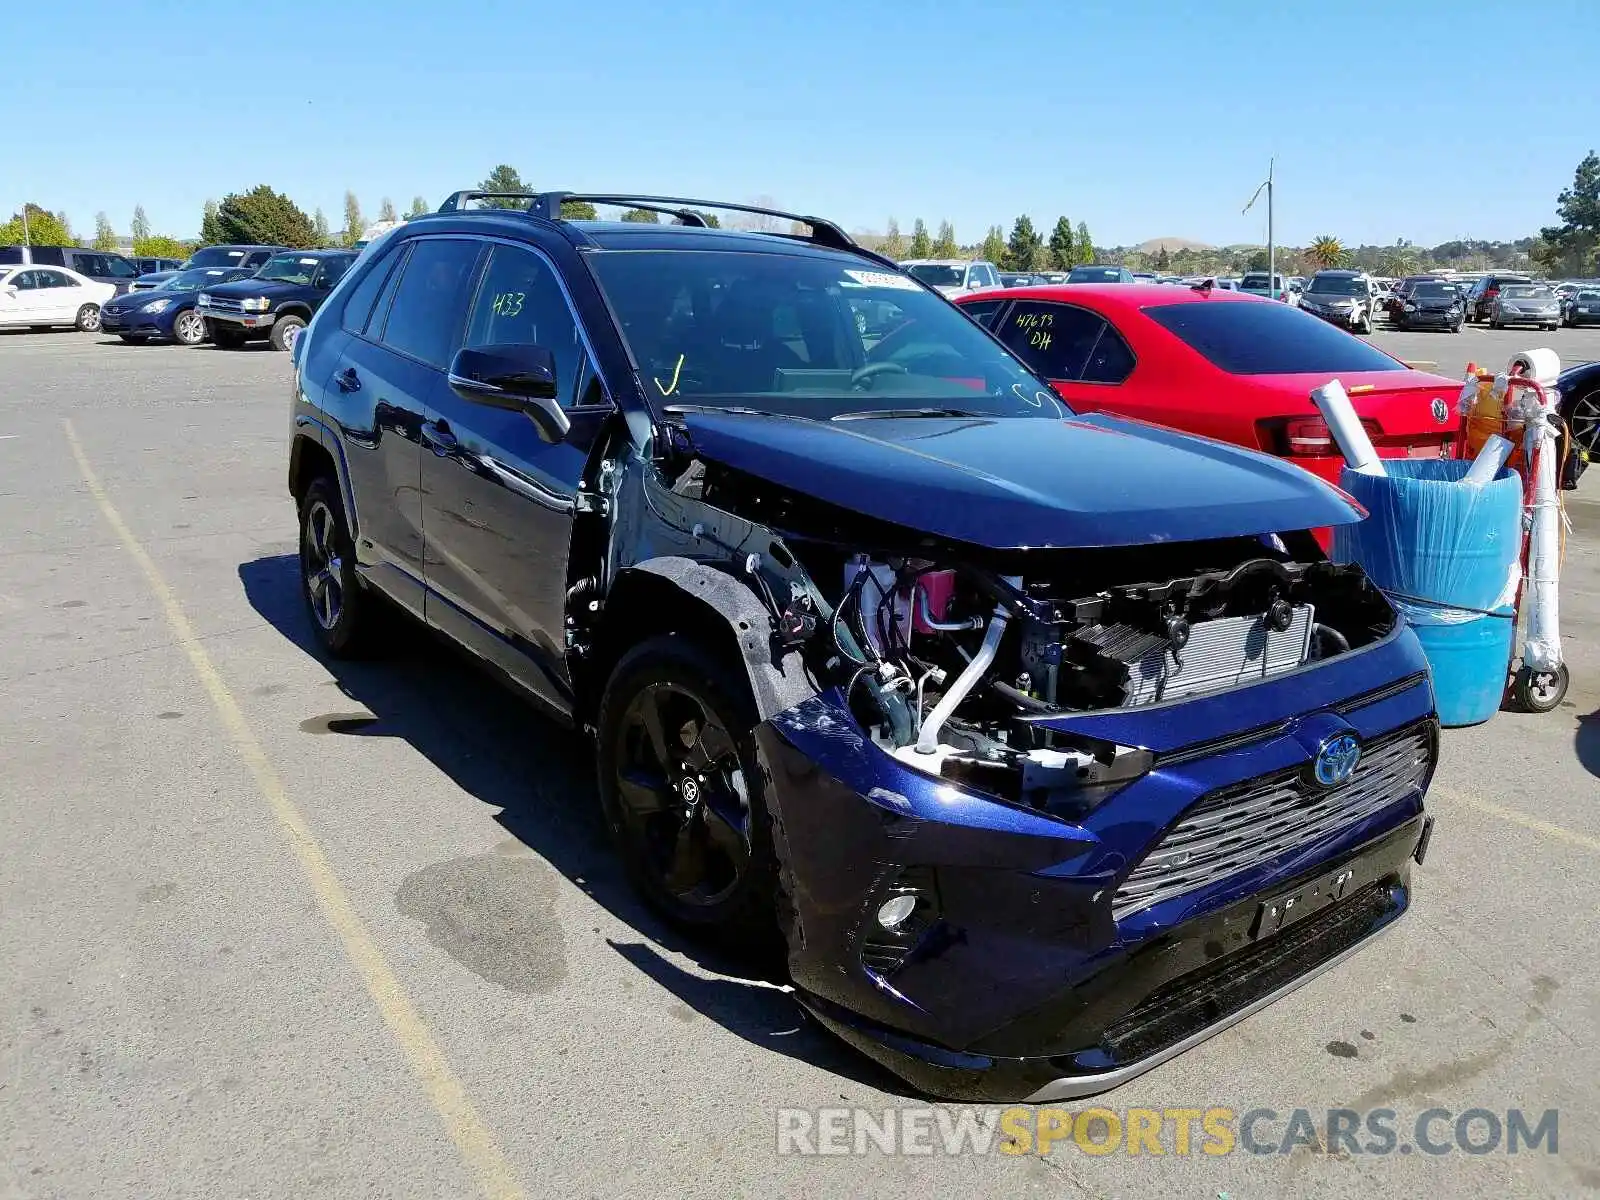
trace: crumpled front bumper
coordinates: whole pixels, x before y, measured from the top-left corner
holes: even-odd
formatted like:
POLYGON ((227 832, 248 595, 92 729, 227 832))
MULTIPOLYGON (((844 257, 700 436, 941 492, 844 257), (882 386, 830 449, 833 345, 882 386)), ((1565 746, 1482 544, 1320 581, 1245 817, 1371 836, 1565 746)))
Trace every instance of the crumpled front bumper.
POLYGON ((1426 838, 1422 791, 1415 788, 1362 819, 1245 871, 1118 918, 1112 904, 1120 883, 1181 815, 1203 795, 1305 762, 1305 752, 1285 730, 1302 718, 1343 720, 1365 741, 1432 717, 1433 699, 1415 637, 1403 628, 1376 646, 1239 691, 1171 705, 1075 718, 1081 731, 1155 749, 1157 768, 1075 825, 976 795, 911 770, 868 741, 834 694, 815 698, 764 723, 756 731, 782 879, 792 913, 788 966, 802 1004, 837 1034, 929 1094, 982 1101, 1035 1100, 1090 1095, 1134 1077, 1264 1006, 1351 952, 1397 919, 1409 904, 1409 865, 1426 838), (915 893, 918 916, 902 936, 885 934, 875 917, 886 897, 915 893), (1305 916, 1279 929, 1264 927, 1271 904, 1293 897, 1305 916), (1262 730, 1257 740, 1237 736, 1240 728, 1262 730))

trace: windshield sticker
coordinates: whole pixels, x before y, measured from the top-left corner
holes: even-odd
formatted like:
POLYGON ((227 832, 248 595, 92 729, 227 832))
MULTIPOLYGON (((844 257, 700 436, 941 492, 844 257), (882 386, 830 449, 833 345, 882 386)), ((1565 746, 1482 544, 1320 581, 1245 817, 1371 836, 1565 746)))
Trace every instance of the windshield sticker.
POLYGON ((317 260, 313 258, 302 258, 298 260, 300 265, 309 265, 313 266, 317 264, 317 260))
POLYGON ((844 282, 842 286, 874 287, 908 291, 920 291, 921 287, 915 281, 895 273, 857 270, 847 270, 843 273, 854 283, 844 282))

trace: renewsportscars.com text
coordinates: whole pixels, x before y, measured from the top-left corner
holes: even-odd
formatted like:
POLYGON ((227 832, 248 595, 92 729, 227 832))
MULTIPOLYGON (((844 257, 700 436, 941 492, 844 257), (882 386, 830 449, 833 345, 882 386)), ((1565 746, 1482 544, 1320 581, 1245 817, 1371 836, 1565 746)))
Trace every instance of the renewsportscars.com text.
POLYGON ((1106 1108, 1013 1107, 1002 1110, 939 1105, 935 1107, 781 1109, 776 1111, 776 1150, 779 1155, 928 1155, 1047 1154, 1059 1148, 1094 1155, 1287 1155, 1302 1147, 1315 1152, 1357 1156, 1558 1153, 1559 1110, 1428 1109, 1407 1115, 1392 1109, 1235 1109, 1222 1107, 1106 1108))

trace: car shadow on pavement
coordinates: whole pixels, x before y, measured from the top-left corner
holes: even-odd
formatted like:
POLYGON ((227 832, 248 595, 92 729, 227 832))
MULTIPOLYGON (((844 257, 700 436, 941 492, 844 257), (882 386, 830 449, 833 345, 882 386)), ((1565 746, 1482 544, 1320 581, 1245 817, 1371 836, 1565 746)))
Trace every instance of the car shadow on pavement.
POLYGON ((243 563, 237 570, 248 602, 281 636, 328 669, 349 705, 363 709, 308 716, 299 726, 307 734, 402 738, 476 800, 499 810, 494 819, 510 834, 641 936, 637 942, 607 941, 620 956, 690 1009, 763 1049, 784 1054, 882 1091, 907 1096, 905 1085, 875 1063, 849 1049, 815 1023, 784 989, 780 954, 752 963, 685 937, 661 920, 634 892, 614 854, 599 811, 591 752, 582 737, 557 725, 455 649, 401 617, 392 653, 368 660, 327 660, 312 638, 300 591, 296 555, 271 555, 243 563), (682 955, 714 975, 712 979, 680 967, 669 955, 682 955))
POLYGON ((1579 717, 1575 741, 1575 752, 1579 762, 1593 775, 1600 779, 1600 709, 1590 714, 1579 717))

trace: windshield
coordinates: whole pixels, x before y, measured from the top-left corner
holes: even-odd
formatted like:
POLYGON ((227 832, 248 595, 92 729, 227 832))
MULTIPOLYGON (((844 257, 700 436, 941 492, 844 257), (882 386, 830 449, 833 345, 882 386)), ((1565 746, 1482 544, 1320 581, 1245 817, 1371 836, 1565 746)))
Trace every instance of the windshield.
POLYGON ((1178 303, 1143 308, 1147 315, 1222 370, 1237 375, 1316 373, 1326 374, 1406 370, 1402 364, 1358 338, 1286 304, 1224 303, 1178 303))
POLYGON ((247 251, 241 249, 217 246, 197 250, 183 265, 184 269, 204 267, 223 267, 240 265, 246 257, 247 251))
POLYGON ((1587 289, 1577 292, 1576 299, 1580 301, 1600 301, 1600 291, 1587 289))
POLYGON ((309 285, 315 275, 320 262, 318 258, 291 253, 271 257, 257 272, 256 278, 271 281, 279 281, 302 285, 309 285))
POLYGON ((183 271, 163 281, 160 290, 183 292, 197 291, 204 287, 227 281, 237 275, 237 271, 224 268, 203 268, 183 271))
POLYGON ((1121 278, 1121 269, 1116 267, 1078 267, 1071 270, 1067 278, 1067 283, 1112 282, 1119 282, 1121 278))
POLYGON ((862 412, 916 414, 919 410, 1000 416, 1061 416, 1068 412, 1049 389, 966 315, 905 276, 852 259, 771 253, 651 250, 602 252, 588 256, 654 401, 659 405, 711 406, 824 418, 862 412))
POLYGON ((1442 282, 1421 282, 1413 285, 1410 295, 1416 298, 1458 298, 1459 292, 1453 285, 1442 282))
POLYGON ((931 286, 961 285, 963 278, 963 273, 959 268, 944 264, 919 264, 908 267, 908 273, 917 279, 931 286))
POLYGON ((1351 276, 1319 276, 1315 277, 1307 291, 1312 294, 1347 296, 1364 294, 1365 288, 1361 281, 1351 276))
POLYGON ((1554 295, 1549 288, 1529 285, 1511 285, 1502 288, 1501 294, 1504 298, 1513 299, 1554 299, 1554 295))

